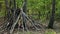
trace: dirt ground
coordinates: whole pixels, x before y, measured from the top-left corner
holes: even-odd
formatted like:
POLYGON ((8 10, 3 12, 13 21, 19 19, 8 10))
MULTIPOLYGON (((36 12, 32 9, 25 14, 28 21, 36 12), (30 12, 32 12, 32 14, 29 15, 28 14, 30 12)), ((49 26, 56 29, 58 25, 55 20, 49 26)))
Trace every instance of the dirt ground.
POLYGON ((0 26, 3 22, 4 24, 4 17, 0 17, 0 26))
MULTIPOLYGON (((47 29, 47 28, 45 28, 45 31, 41 30, 40 31, 30 31, 28 30, 27 32, 25 31, 16 30, 16 31, 15 30, 13 34, 47 34, 52 32, 52 34, 60 34, 60 22, 59 21, 55 21, 53 28, 54 27, 54 29, 47 29)), ((0 18, 0 26, 1 24, 4 23, 4 18, 2 17, 2 18, 0 18)), ((47 26, 48 25, 47 20, 46 23, 43 23, 44 26, 47 26), (47 24, 46 23, 47 23, 47 24)), ((3 34, 7 34, 7 32, 3 33, 3 34)), ((0 33, 1 34, 1 33, 0 33)))

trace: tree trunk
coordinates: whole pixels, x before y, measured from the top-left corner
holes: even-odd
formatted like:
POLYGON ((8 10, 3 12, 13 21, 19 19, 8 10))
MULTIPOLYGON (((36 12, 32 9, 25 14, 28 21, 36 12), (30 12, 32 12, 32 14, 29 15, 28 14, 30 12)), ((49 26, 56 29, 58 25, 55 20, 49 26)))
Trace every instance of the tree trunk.
POLYGON ((52 0, 52 13, 50 19, 50 21, 48 25, 48 28, 51 28, 52 30, 54 22, 55 10, 55 1, 57 0, 52 0))

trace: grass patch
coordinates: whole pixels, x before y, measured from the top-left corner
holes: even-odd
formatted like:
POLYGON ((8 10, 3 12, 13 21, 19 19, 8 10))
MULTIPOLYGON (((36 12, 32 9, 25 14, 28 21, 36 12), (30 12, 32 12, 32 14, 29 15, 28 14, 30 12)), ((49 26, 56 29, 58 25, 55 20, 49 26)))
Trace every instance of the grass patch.
POLYGON ((55 31, 51 29, 47 29, 45 33, 46 34, 56 34, 56 32, 55 31))
POLYGON ((5 15, 5 11, 0 11, 0 17, 4 17, 5 15))

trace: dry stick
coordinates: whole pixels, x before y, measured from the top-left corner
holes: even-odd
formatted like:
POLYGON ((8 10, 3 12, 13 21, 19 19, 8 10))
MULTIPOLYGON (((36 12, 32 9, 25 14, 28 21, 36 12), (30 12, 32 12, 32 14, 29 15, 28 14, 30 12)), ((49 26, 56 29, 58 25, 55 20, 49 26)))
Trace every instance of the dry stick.
POLYGON ((45 30, 42 25, 41 26, 38 22, 37 24, 34 20, 32 20, 35 24, 36 26, 38 24, 42 29, 42 30, 46 31, 45 30))
MULTIPOLYGON (((22 25, 23 26, 23 34, 25 34, 24 31, 24 26, 22 25)), ((22 19, 22 23, 23 24, 23 20, 22 19)))
MULTIPOLYGON (((24 18, 26 23, 27 21, 27 20, 23 14, 22 13, 23 20, 24 18)), ((27 25, 25 22, 25 26, 26 30, 28 30, 27 25)), ((24 25, 24 24, 23 23, 23 25, 24 25)))
POLYGON ((24 29, 23 20, 23 16, 22 15, 23 9, 21 7, 21 12, 22 24, 23 30, 23 34, 25 34, 24 29))
MULTIPOLYGON (((38 29, 35 25, 33 21, 23 12, 22 13, 27 19, 28 20, 31 22, 34 27, 38 30, 38 29)), ((44 28, 40 25, 42 29, 44 28)))
MULTIPOLYGON (((37 28, 35 25, 37 25, 33 23, 35 23, 36 22, 34 22, 30 19, 32 23, 33 24, 34 24, 35 27, 37 30, 40 30, 38 29, 37 28)), ((39 25, 42 29, 45 33, 45 29, 40 25, 39 25)))
POLYGON ((19 29, 21 18, 18 23, 18 30, 17 34, 19 33, 19 31, 20 27, 19 29))
MULTIPOLYGON (((28 28, 26 22, 25 24, 27 32, 28 30, 28 28)), ((25 22, 29 21, 25 18, 23 18, 27 21, 25 22)), ((23 17, 23 16, 22 15, 22 17, 23 17)), ((24 17, 25 17, 25 16, 24 15, 24 17)))
POLYGON ((2 26, 7 26, 8 24, 7 23, 9 22, 1 24, 0 28, 4 27, 2 26))
POLYGON ((0 29, 7 28, 7 26, 8 26, 10 22, 7 22, 7 20, 2 24, 0 25, 0 29))
MULTIPOLYGON (((35 26, 36 24, 35 25, 36 22, 31 19, 30 18, 26 16, 26 17, 32 24, 38 31, 39 29, 35 26)), ((45 33, 45 28, 44 30, 43 26, 39 25, 42 29, 45 33)), ((25 15, 26 15, 26 14, 25 13, 25 15)))
POLYGON ((0 33, 6 30, 8 28, 4 28, 4 29, 0 31, 0 33))
MULTIPOLYGON (((36 22, 33 22, 23 11, 22 13, 26 18, 26 19, 30 21, 32 25, 37 29, 35 30, 39 30, 35 25, 34 23, 36 22)), ((40 26, 43 30, 45 33, 45 29, 40 25, 40 26)))
POLYGON ((9 22, 5 23, 4 24, 1 28, 0 26, 0 32, 2 32, 6 30, 8 25, 7 23, 9 22))
MULTIPOLYGON (((22 21, 23 21, 23 17, 25 17, 22 13, 23 12, 23 9, 21 8, 21 17, 22 17, 22 21), (23 16, 22 15, 23 15, 23 16)), ((26 28, 28 32, 27 24, 25 23, 26 28)), ((24 32, 24 26, 22 25, 23 26, 23 34, 25 34, 25 32, 24 32)), ((26 18, 24 18, 27 21, 27 19, 26 18)), ((23 24, 23 23, 22 23, 23 24)))
POLYGON ((7 29, 8 24, 7 23, 9 22, 4 23, 0 28, 0 31, 7 29))
POLYGON ((31 19, 29 19, 29 18, 22 10, 21 14, 22 12, 22 15, 24 15, 26 19, 30 21, 33 26, 37 29, 38 29, 35 25, 35 23, 34 25, 31 19))
POLYGON ((6 21, 8 20, 4 21, 4 23, 0 25, 0 32, 2 32, 6 30, 8 25, 9 25, 9 22, 6 21))
POLYGON ((0 30, 1 31, 7 29, 8 24, 9 26, 9 22, 7 22, 7 20, 2 24, 1 23, 0 30))
MULTIPOLYGON (((22 25, 23 28, 23 32, 24 32, 24 26, 22 25)), ((22 24, 23 24, 23 19, 22 19, 22 24)), ((22 18, 22 17, 21 17, 22 18)))
POLYGON ((7 20, 9 23, 8 22, 7 27, 9 25, 11 18, 10 12, 11 8, 10 8, 8 0, 5 0, 6 8, 8 12, 6 13, 8 14, 7 17, 8 19, 7 20))
POLYGON ((20 24, 22 19, 20 15, 20 19, 18 23, 18 30, 17 34, 19 34, 20 24))
POLYGON ((16 21, 12 26, 10 32, 10 34, 12 34, 13 31, 15 26, 17 23, 20 17, 20 15, 19 13, 17 20, 16 21))

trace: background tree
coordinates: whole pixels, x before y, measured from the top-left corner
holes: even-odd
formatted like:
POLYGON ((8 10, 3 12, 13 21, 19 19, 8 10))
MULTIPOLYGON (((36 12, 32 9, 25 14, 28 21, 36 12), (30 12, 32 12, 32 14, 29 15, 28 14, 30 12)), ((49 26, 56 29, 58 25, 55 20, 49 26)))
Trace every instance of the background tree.
POLYGON ((51 15, 49 25, 48 23, 48 28, 53 28, 54 20, 55 12, 55 8, 56 0, 52 0, 52 14, 51 15))

